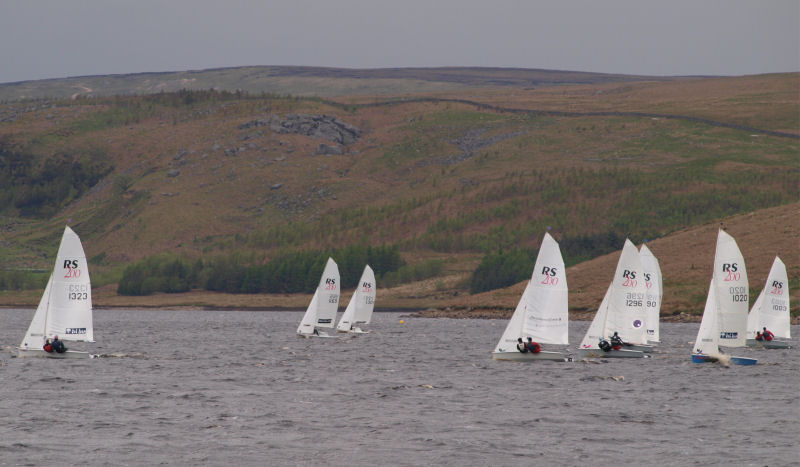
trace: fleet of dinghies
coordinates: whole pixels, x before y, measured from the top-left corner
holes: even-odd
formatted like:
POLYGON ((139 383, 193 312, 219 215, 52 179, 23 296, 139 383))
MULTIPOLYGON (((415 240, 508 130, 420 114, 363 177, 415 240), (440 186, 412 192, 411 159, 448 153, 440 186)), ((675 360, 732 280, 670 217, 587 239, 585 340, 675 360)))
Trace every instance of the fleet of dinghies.
POLYGON ((79 237, 68 225, 63 234, 57 255, 55 265, 29 327, 18 349, 18 357, 73 358, 87 358, 91 355, 87 352, 68 349, 64 352, 44 351, 45 342, 58 338, 62 341, 74 341, 94 342, 93 331, 92 303, 90 278, 85 255, 79 237))
MULTIPOLYGON (((338 266, 332 258, 328 258, 325 268, 317 288, 297 330, 298 337, 334 337, 320 329, 333 328, 338 309, 340 290, 340 278, 338 266)), ((376 283, 373 270, 368 264, 364 270, 354 293, 336 329, 340 332, 351 333, 368 333, 359 327, 370 323, 374 307, 376 295, 376 283)))
MULTIPOLYGON (((790 308, 787 270, 780 258, 775 258, 764 287, 748 315, 749 284, 744 259, 734 238, 721 229, 718 233, 713 272, 701 322, 690 359, 697 363, 715 362, 754 365, 757 359, 727 355, 719 347, 737 347, 790 348, 790 308), (769 329, 774 337, 782 340, 756 339, 761 329, 769 329)), ((638 251, 632 242, 626 239, 612 280, 578 349, 578 358, 644 358, 660 340, 659 327, 663 282, 659 262, 645 244, 638 251), (605 344, 614 334, 624 342, 612 348, 605 344)), ((573 357, 560 350, 527 350, 523 344, 528 340, 545 345, 568 346, 568 291, 564 262, 558 244, 549 233, 545 232, 531 277, 515 310, 492 354, 495 360, 528 361, 548 360, 571 361, 573 357)), ((54 268, 30 325, 18 349, 19 357, 84 358, 91 356, 88 352, 69 350, 59 353, 44 350, 45 344, 58 336, 60 340, 93 342, 91 285, 85 254, 79 238, 72 229, 66 226, 59 248, 54 268)), ((298 337, 332 337, 323 330, 334 328, 340 296, 340 278, 337 263, 329 257, 318 285, 297 330, 298 337)), ((360 327, 369 324, 374 310, 376 291, 375 273, 367 264, 336 330, 345 333, 368 333, 360 327)))

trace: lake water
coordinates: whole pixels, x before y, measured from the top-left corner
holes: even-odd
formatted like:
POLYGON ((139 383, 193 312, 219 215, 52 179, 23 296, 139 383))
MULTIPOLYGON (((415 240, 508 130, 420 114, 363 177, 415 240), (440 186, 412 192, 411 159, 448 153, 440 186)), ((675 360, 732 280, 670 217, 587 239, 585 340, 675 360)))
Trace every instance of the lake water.
MULTIPOLYGON (((759 358, 758 366, 693 365, 688 359, 699 324, 663 324, 661 350, 650 359, 614 359, 593 361, 516 363, 492 361, 490 353, 505 328, 506 321, 411 318, 401 313, 375 313, 371 334, 330 339, 299 339, 294 335, 302 314, 297 312, 95 310, 95 343, 86 348, 103 357, 83 360, 21 359, 13 357, 34 311, 4 309, 0 311, 0 389, 0 465, 358 465, 548 465, 589 466, 622 465, 683 466, 690 465, 775 466, 800 465, 800 362, 798 349, 768 350, 737 349, 733 354, 759 358)), ((577 346, 589 322, 574 322, 570 330, 571 349, 577 346)), ((800 336, 800 325, 791 330, 800 336)))

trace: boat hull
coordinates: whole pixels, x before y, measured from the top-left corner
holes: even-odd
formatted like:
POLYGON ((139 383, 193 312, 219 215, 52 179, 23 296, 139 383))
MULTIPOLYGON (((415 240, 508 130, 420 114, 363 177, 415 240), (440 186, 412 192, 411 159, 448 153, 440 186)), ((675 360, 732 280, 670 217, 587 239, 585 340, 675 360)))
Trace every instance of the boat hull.
POLYGON ((654 346, 649 344, 630 344, 624 346, 624 350, 628 350, 639 351, 646 353, 652 353, 654 350, 654 346))
POLYGON ((91 358, 91 354, 88 352, 68 350, 64 353, 46 352, 42 349, 28 349, 18 348, 18 358, 43 358, 66 359, 82 359, 91 358))
MULTIPOLYGON (((691 357, 692 362, 697 363, 714 363, 719 361, 719 359, 712 356, 696 354, 692 354, 691 357)), ((730 356, 730 363, 738 365, 754 365, 757 363, 757 359, 744 357, 730 356)))
POLYGON ((315 333, 308 334, 298 333, 297 336, 299 338, 334 338, 337 336, 330 335, 325 332, 321 331, 317 334, 313 334, 315 333))
POLYGON ((362 330, 361 328, 356 327, 349 330, 341 330, 337 329, 337 332, 341 333, 352 334, 367 334, 371 332, 372 331, 367 330, 367 331, 362 330))
POLYGON ((492 355, 494 360, 523 362, 544 360, 559 361, 567 361, 567 357, 563 354, 559 352, 543 351, 536 353, 522 353, 518 351, 510 351, 508 352, 493 352, 492 355))
POLYGON ((747 339, 745 344, 749 347, 771 349, 788 349, 792 347, 788 341, 778 341, 774 340, 770 341, 758 341, 754 339, 747 339))
POLYGON ((596 349, 592 348, 588 349, 582 348, 578 350, 578 357, 582 359, 593 358, 644 358, 645 354, 643 351, 622 349, 620 350, 613 350, 606 352, 598 348, 596 349))

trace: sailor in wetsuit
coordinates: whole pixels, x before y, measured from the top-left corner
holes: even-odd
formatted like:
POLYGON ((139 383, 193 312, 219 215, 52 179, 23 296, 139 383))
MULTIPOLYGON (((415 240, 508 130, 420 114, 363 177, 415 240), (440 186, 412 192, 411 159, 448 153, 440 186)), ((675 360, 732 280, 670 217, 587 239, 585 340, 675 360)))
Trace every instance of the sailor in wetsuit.
POLYGON ((62 353, 66 352, 67 349, 63 343, 63 341, 59 340, 58 336, 56 335, 53 339, 52 346, 53 350, 57 353, 62 353))
POLYGON ((526 343, 526 347, 527 347, 529 352, 534 353, 539 353, 541 350, 541 345, 536 342, 532 341, 532 337, 528 337, 528 342, 526 343))
POLYGON ((524 343, 521 337, 518 337, 518 342, 516 346, 518 351, 522 353, 527 353, 528 351, 527 345, 524 343))
POLYGON ((615 350, 620 350, 625 344, 623 340, 621 338, 616 331, 615 331, 610 340, 611 342, 611 347, 615 350))

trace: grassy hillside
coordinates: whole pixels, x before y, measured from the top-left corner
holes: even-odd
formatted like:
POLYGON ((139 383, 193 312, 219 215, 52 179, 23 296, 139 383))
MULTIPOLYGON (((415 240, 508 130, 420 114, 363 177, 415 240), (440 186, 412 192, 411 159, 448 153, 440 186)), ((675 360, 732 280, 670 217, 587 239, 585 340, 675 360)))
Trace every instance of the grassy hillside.
MULTIPOLYGON (((433 281, 437 290, 462 297, 468 287, 468 276, 483 255, 500 249, 535 248, 548 226, 561 243, 568 265, 620 249, 615 240, 653 241, 694 226, 715 225, 722 218, 792 203, 800 199, 800 103, 798 74, 649 81, 610 77, 571 85, 490 85, 467 74, 455 83, 469 82, 470 89, 393 97, 344 96, 328 99, 200 91, 146 95, 13 102, 0 105, 0 230, 0 256, 5 268, 49 269, 64 224, 69 223, 81 236, 98 286, 115 282, 128 262, 165 252, 193 258, 237 255, 258 264, 287 251, 335 248, 357 243, 398 245, 404 258, 411 264, 430 258, 446 258, 443 276, 433 281), (329 127, 308 132, 312 119, 293 126, 293 114, 328 118, 356 135, 345 141, 329 127)), ((764 232, 763 243, 800 242, 796 231, 783 239, 764 232)), ((674 309, 694 309, 703 298, 697 293, 674 309)), ((381 77, 365 80, 364 88, 379 84, 381 77)), ((6 293, 3 300, 13 302, 19 296, 6 293)), ((772 262, 773 252, 757 261, 772 262)))
POLYGON ((176 92, 183 89, 196 90, 213 89, 234 92, 239 90, 253 94, 269 93, 283 95, 316 96, 354 96, 397 95, 419 93, 436 93, 463 90, 514 87, 531 89, 536 86, 571 84, 597 84, 607 82, 622 83, 647 79, 672 80, 677 78, 655 78, 621 75, 531 69, 454 67, 440 68, 349 69, 316 67, 271 66, 256 66, 177 72, 144 73, 116 75, 87 76, 8 83, 0 83, 0 102, 24 99, 91 97, 122 95, 140 95, 167 92, 176 92))

